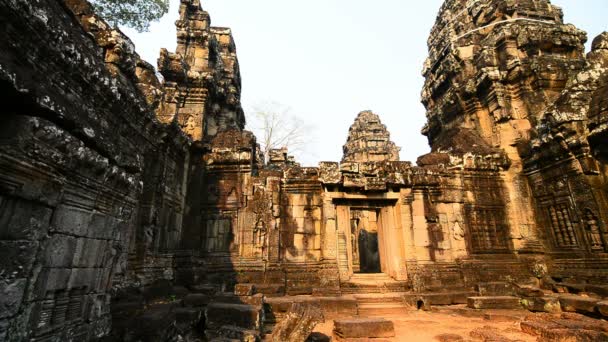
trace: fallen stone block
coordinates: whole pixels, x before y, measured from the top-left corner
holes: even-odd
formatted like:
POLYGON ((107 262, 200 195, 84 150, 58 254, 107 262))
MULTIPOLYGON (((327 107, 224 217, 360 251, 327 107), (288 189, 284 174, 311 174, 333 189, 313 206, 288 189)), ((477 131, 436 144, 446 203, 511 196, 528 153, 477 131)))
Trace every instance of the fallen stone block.
POLYGON ((234 326, 222 326, 217 332, 217 338, 221 338, 226 339, 231 341, 252 342, 257 342, 261 340, 260 333, 259 331, 246 329, 234 326))
POLYGON ((281 321, 275 326, 271 335, 269 341, 276 341, 305 342, 312 332, 315 326, 319 323, 324 322, 323 314, 318 304, 312 302, 308 303, 293 303, 290 310, 285 315, 281 321))
POLYGON ((434 340, 440 342, 459 342, 464 341, 464 338, 461 336, 457 334, 442 334, 434 337, 434 340))
POLYGON ((522 308, 519 298, 515 297, 507 296, 488 296, 484 297, 469 297, 467 305, 471 308, 478 309, 518 309, 522 308))
POLYGON ((596 306, 598 310, 601 315, 608 318, 608 301, 601 301, 596 304, 596 306))
POLYGON ((525 285, 523 286, 519 286, 516 290, 517 295, 523 297, 541 297, 545 296, 545 292, 539 288, 532 286, 525 285))
POLYGON ((255 290, 255 286, 252 284, 236 284, 235 287, 234 294, 238 296, 249 296, 253 295, 255 290))
POLYGON ((554 296, 547 296, 545 297, 530 297, 522 298, 520 302, 525 309, 535 312, 557 313, 561 312, 561 306, 558 298, 554 296))
POLYGON ((470 332, 470 336, 476 339, 486 342, 512 342, 514 341, 502 335, 500 331, 496 328, 488 326, 484 327, 475 329, 470 332))
POLYGON ((200 322, 201 322, 202 312, 200 309, 194 308, 175 308, 175 318, 177 327, 181 331, 187 331, 190 329, 196 329, 200 322))
POLYGON ((505 282, 487 282, 485 283, 481 283, 477 284, 477 290, 481 296, 511 296, 515 294, 514 286, 505 282))
POLYGON ((540 336, 549 331, 555 329, 559 329, 563 327, 555 323, 550 322, 536 321, 525 321, 520 323, 520 327, 522 331, 528 334, 535 336, 540 336))
POLYGON ((203 307, 209 304, 211 300, 209 296, 205 294, 194 293, 188 295, 184 297, 183 302, 184 306, 189 307, 203 307))
POLYGON ((590 284, 585 286, 585 290, 586 292, 595 294, 602 297, 608 297, 608 286, 604 285, 594 285, 590 284))
POLYGON ((234 326, 250 330, 261 331, 263 315, 261 308, 262 307, 242 304, 210 303, 205 310, 206 326, 206 330, 218 330, 223 326, 234 326))
POLYGON ((386 338, 395 336, 394 326, 393 322, 380 318, 352 318, 354 319, 334 320, 334 333, 341 338, 386 338))
POLYGON ((552 329, 544 332, 537 340, 537 342, 608 342, 608 334, 601 332, 589 330, 577 329, 552 329))
POLYGON ((596 298, 585 297, 576 295, 565 294, 558 297, 562 310, 568 312, 591 313, 595 313, 595 309, 596 305, 600 300, 596 298))

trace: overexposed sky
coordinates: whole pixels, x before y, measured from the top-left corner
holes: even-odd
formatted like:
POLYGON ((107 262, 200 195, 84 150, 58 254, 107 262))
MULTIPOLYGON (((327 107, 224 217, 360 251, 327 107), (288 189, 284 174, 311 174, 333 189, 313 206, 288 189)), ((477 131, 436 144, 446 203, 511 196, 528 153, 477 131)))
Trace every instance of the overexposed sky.
MULTIPOLYGON (((425 0, 421 1, 401 0, 201 0, 203 8, 210 13, 212 26, 231 27, 236 43, 243 84, 242 103, 247 114, 252 113, 252 107, 262 102, 277 102, 289 107, 292 114, 307 122, 312 139, 306 150, 295 155, 304 166, 316 166, 319 161, 339 161, 349 128, 359 111, 370 109, 378 114, 391 133, 392 138, 401 149, 401 159, 415 161, 417 157, 429 151, 427 139, 419 133, 425 122, 425 109, 420 103, 420 93, 424 81, 421 75, 422 66, 427 54, 426 41, 443 0, 425 0)), ((159 22, 152 24, 150 32, 140 34, 130 29, 123 29, 135 42, 138 53, 155 66, 161 46, 174 51, 176 43, 174 23, 178 15, 179 0, 171 0, 170 13, 159 22)), ((553 3, 563 8, 566 21, 588 32, 589 42, 598 34, 608 29, 608 0, 552 0, 553 3)))

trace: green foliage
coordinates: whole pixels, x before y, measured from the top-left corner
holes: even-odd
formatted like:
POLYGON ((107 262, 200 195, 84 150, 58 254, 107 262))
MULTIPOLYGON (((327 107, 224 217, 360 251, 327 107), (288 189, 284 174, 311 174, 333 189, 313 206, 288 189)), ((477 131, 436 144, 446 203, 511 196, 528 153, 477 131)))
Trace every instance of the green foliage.
POLYGON ((159 20, 162 16, 168 12, 169 8, 169 0, 90 0, 97 14, 98 14, 111 24, 115 26, 122 25, 134 28, 139 32, 148 31, 150 22, 159 20))

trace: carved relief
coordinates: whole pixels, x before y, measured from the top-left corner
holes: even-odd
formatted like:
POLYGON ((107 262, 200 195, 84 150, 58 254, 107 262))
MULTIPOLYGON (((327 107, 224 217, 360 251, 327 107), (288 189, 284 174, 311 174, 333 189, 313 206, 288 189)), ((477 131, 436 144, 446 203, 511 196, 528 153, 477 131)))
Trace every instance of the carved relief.
POLYGON ((469 239, 471 250, 478 253, 506 251, 509 249, 507 225, 505 219, 504 209, 500 208, 468 206, 466 210, 467 219, 467 223, 469 231, 469 239))
POLYGON ((604 243, 602 239, 602 232, 599 225, 600 223, 597 217, 590 208, 586 208, 584 218, 585 232, 591 248, 594 251, 604 251, 604 243))
POLYGON ((569 207, 564 203, 550 206, 548 209, 547 208, 553 234, 557 247, 576 247, 578 244, 574 229, 574 225, 572 221, 569 207))

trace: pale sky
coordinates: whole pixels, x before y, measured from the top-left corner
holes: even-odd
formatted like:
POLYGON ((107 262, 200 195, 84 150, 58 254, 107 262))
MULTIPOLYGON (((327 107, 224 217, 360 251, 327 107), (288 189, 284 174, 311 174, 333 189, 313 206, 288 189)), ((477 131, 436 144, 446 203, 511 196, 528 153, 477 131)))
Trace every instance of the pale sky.
MULTIPOLYGON (((316 166, 319 161, 340 161, 349 128, 359 111, 370 109, 378 114, 391 133, 392 140, 401 148, 401 160, 415 161, 417 157, 429 151, 427 139, 419 133, 425 122, 425 111, 420 101, 420 94, 424 80, 421 75, 422 66, 427 54, 426 41, 443 0, 384 0, 378 1, 360 0, 201 0, 203 8, 211 14, 211 25, 232 28, 237 47, 242 79, 242 104, 247 114, 252 112, 252 107, 262 102, 277 102, 289 107, 291 113, 311 125, 312 142, 305 151, 295 155, 304 166, 316 166)), ((553 3, 563 8, 566 21, 588 32, 588 49, 592 39, 604 30, 608 30, 608 0, 552 0, 553 3)), ((132 38, 140 55, 155 66, 161 46, 175 51, 175 23, 180 0, 171 0, 170 13, 159 22, 152 24, 150 32, 140 34, 126 28, 124 32, 132 38)))

